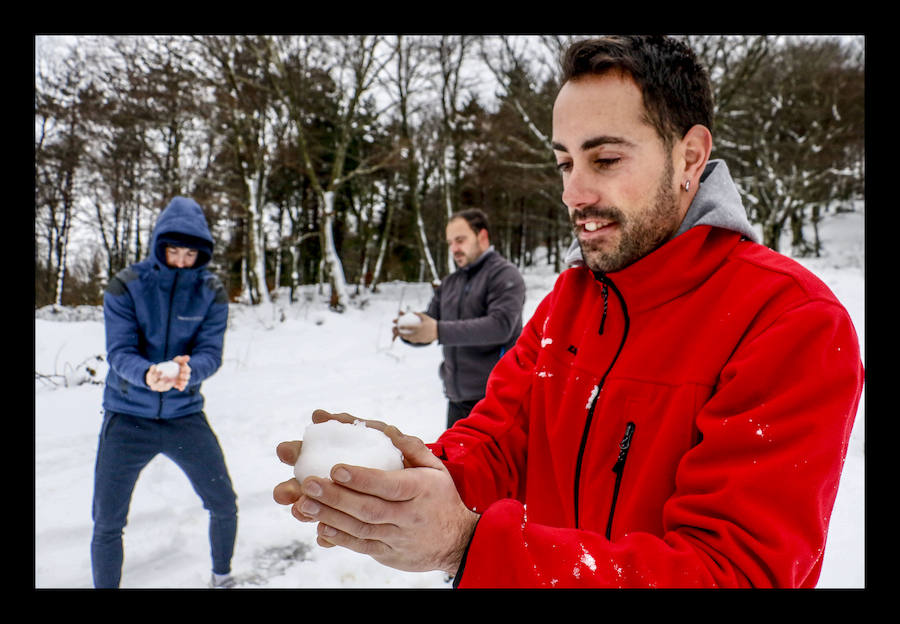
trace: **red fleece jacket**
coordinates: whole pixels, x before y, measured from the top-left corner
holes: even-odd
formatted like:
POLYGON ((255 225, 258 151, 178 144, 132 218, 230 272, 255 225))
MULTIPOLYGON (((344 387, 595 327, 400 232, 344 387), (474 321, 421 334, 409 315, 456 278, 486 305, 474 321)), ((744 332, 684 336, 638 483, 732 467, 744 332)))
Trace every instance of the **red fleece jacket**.
POLYGON ((566 270, 527 324, 515 348, 498 363, 489 380, 487 395, 467 417, 429 446, 449 469, 465 504, 481 515, 456 580, 459 587, 814 587, 819 575, 830 516, 863 383, 858 339, 847 312, 823 283, 795 262, 723 229, 698 225, 622 271, 600 276, 583 267, 566 270))

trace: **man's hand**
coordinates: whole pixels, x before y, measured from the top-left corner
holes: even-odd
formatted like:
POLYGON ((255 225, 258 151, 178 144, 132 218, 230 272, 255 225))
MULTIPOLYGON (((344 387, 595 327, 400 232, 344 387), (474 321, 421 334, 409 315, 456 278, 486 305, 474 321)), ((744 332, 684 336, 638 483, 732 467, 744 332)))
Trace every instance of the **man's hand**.
MULTIPOLYGON (((405 469, 397 471, 385 471, 343 464, 333 466, 330 480, 312 476, 299 483, 293 478, 276 486, 272 495, 278 503, 291 506, 293 516, 302 522, 319 522, 317 542, 324 547, 340 546, 371 556, 382 564, 405 571, 443 570, 449 574, 456 573, 479 516, 467 509, 460 499, 449 472, 420 439, 404 435, 396 428, 377 421, 366 421, 366 425, 383 431, 403 454, 405 469)), ((302 442, 294 441, 280 443, 275 451, 282 462, 293 466, 301 452, 302 442)), ((313 415, 313 422, 335 419, 347 422, 358 420, 347 414, 332 414, 318 409, 313 415)))
POLYGON ((417 326, 398 328, 397 323, 398 319, 393 319, 394 325, 392 329, 393 335, 392 340, 397 338, 398 336, 409 342, 419 344, 428 344, 438 339, 437 325, 437 321, 433 318, 424 313, 414 312, 420 318, 421 324, 417 326))
POLYGON ((174 384, 174 387, 180 391, 184 391, 190 380, 192 370, 188 363, 190 356, 186 355, 173 357, 173 361, 179 364, 179 372, 174 384))
POLYGON ((171 360, 179 364, 178 374, 174 377, 165 377, 155 364, 150 367, 145 376, 145 381, 150 389, 159 392, 166 392, 174 387, 180 391, 182 391, 186 388, 191 376, 191 369, 188 363, 190 356, 187 355, 177 356, 171 360))

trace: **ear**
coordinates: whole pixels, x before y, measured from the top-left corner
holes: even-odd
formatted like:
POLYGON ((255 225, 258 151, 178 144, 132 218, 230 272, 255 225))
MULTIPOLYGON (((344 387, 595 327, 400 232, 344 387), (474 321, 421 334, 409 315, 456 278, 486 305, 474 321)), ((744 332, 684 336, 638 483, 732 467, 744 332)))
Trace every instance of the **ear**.
POLYGON ((680 185, 685 180, 690 180, 693 188, 699 186, 699 178, 705 168, 711 154, 712 146, 712 137, 708 128, 699 124, 693 126, 684 136, 677 147, 679 157, 676 161, 682 168, 680 185))
POLYGON ((489 235, 487 229, 483 229, 478 232, 477 237, 479 243, 482 249, 486 249, 490 245, 489 240, 489 235))

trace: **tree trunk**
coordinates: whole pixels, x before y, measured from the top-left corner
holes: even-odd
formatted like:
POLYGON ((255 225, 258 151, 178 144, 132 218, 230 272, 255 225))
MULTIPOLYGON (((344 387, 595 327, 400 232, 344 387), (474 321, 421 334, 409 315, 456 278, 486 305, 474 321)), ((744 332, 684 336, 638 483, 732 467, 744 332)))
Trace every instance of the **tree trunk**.
POLYGON ((301 257, 301 242, 298 242, 292 246, 292 264, 290 290, 290 302, 292 303, 296 300, 295 295, 296 291, 299 287, 300 283, 301 257))
POLYGON ((804 220, 802 206, 791 211, 790 221, 792 240, 791 246, 795 255, 804 256, 808 254, 808 245, 804 238, 803 231, 804 220))
POLYGON ((415 212, 417 231, 423 266, 427 266, 430 274, 432 282, 437 282, 440 278, 430 251, 425 230, 425 227, 420 208, 417 201, 415 212))
POLYGON ((813 252, 815 257, 820 257, 821 253, 821 242, 818 225, 821 220, 821 206, 817 204, 813 206, 812 211, 811 223, 813 228, 814 235, 813 252))
POLYGON ((277 241, 275 261, 274 286, 274 291, 277 293, 281 280, 283 256, 284 222, 285 209, 282 204, 279 208, 279 213, 277 235, 277 241))
POLYGON ((253 302, 252 294, 250 290, 250 282, 248 278, 247 263, 247 258, 245 253, 241 259, 241 293, 240 300, 249 304, 253 302))
POLYGON ((62 305, 62 299, 67 259, 68 244, 72 218, 73 173, 70 171, 66 173, 63 197, 62 199, 63 217, 62 225, 59 232, 57 240, 57 272, 55 300, 55 305, 62 305))
POLYGON ((387 210, 384 227, 379 245, 379 250, 370 286, 370 291, 374 293, 377 292, 377 284, 380 279, 384 259, 388 243, 390 239, 391 228, 395 202, 390 197, 390 192, 386 191, 385 195, 387 210))
POLYGON ((777 252, 779 251, 780 243, 780 239, 782 231, 782 224, 778 222, 769 222, 763 224, 763 244, 768 247, 777 252))
POLYGON ((247 216, 248 217, 247 230, 248 276, 251 295, 255 292, 255 297, 251 298, 251 303, 271 303, 265 277, 265 254, 262 227, 262 213, 265 191, 265 177, 262 171, 258 170, 253 178, 245 179, 249 193, 247 216))
POLYGON ((67 233, 61 238, 58 256, 58 260, 56 282, 56 295, 54 303, 55 306, 62 306, 62 299, 64 279, 66 271, 66 267, 68 240, 68 235, 67 233))
POLYGON ((331 288, 331 298, 330 307, 336 311, 341 312, 345 310, 348 302, 348 291, 343 267, 336 249, 333 233, 334 203, 334 191, 326 191, 322 199, 324 209, 322 223, 322 234, 324 243, 323 250, 324 260, 331 288))

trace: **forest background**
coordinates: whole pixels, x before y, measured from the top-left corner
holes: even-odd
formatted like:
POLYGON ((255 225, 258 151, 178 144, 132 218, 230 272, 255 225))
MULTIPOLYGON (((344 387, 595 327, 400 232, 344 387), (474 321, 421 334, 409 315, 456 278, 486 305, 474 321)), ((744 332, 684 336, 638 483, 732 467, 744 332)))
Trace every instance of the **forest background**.
MULTIPOLYGON (((558 273, 572 234, 550 145, 552 104, 556 95, 559 53, 579 35, 72 35, 35 37, 35 305, 98 305, 109 277, 146 255, 154 222, 175 195, 192 196, 203 208, 217 243, 211 268, 223 280, 233 302, 268 303, 280 289, 293 299, 302 284, 319 284, 336 312, 366 299, 358 296, 386 281, 437 281, 452 268, 443 235, 448 216, 463 207, 482 207, 491 218, 493 245, 521 268, 534 264, 538 249, 558 273)), ((710 71, 715 99, 714 158, 726 159, 751 219, 773 250, 788 239, 794 257, 822 253, 815 226, 827 212, 850 210, 865 197, 865 38, 861 36, 684 35, 710 71)))

